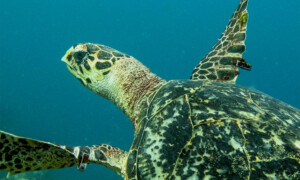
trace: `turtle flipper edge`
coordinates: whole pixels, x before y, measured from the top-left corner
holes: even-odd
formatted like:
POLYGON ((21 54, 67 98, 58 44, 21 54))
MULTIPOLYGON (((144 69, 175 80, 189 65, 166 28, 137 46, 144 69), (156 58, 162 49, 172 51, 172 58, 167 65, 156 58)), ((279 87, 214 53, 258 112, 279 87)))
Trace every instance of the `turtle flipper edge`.
POLYGON ((84 170, 86 165, 90 163, 100 164, 115 171, 118 175, 124 176, 124 169, 128 153, 127 152, 109 145, 80 146, 73 147, 69 146, 63 146, 18 136, 2 131, 0 131, 0 170, 9 172, 8 176, 25 172, 42 170, 57 169, 71 167, 76 165, 80 171, 84 170))
POLYGON ((222 81, 224 82, 235 83, 236 79, 239 74, 239 68, 250 70, 252 66, 246 62, 242 55, 246 48, 245 44, 247 23, 248 19, 248 14, 247 10, 248 0, 241 0, 239 5, 232 16, 226 28, 217 42, 213 47, 209 53, 205 56, 195 68, 191 75, 191 79, 196 80, 222 81))

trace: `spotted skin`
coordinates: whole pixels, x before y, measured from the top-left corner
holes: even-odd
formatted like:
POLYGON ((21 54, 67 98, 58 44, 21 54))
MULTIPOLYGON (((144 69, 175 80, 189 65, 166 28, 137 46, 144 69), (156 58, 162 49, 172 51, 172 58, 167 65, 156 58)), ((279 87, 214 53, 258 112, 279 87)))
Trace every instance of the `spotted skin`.
POLYGON ((149 98, 147 106, 147 113, 138 126, 134 142, 131 148, 127 168, 128 179, 212 179, 216 178, 239 179, 270 179, 274 177, 281 179, 300 178, 300 111, 264 94, 226 83, 198 81, 169 81, 149 98))
POLYGON ((200 62, 195 68, 191 75, 191 79, 196 80, 222 81, 230 82, 231 83, 235 83, 236 79, 239 74, 239 71, 238 67, 248 70, 252 67, 243 59, 242 55, 246 48, 244 43, 246 38, 246 30, 248 18, 248 14, 247 9, 248 0, 242 0, 233 15, 229 23, 221 36, 218 41, 211 50, 200 62))

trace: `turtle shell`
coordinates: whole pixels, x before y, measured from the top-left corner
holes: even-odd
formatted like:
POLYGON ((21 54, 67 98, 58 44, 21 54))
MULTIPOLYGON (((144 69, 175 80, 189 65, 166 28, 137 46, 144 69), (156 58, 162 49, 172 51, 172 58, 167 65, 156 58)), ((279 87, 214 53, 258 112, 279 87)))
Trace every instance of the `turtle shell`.
POLYGON ((208 179, 212 178, 243 179, 272 179, 276 177, 277 179, 300 178, 300 111, 265 94, 227 83, 211 82, 187 80, 189 81, 170 81, 161 87, 148 98, 143 118, 138 122, 135 138, 128 157, 126 173, 128 179, 208 179))

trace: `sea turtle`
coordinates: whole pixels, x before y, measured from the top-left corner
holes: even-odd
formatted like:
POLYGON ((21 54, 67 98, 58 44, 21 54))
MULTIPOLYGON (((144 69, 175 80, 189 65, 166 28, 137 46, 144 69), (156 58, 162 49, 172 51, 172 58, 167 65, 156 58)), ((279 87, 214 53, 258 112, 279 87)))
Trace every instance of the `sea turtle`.
POLYGON ((74 147, 64 146, 17 136, 0 130, 0 170, 8 171, 11 175, 24 172, 70 167, 77 165, 79 170, 84 170, 88 163, 100 164, 114 171, 125 179, 274 179, 300 179, 300 111, 267 95, 235 85, 236 78, 239 74, 238 68, 250 70, 251 66, 242 58, 245 47, 246 29, 248 14, 246 8, 249 0, 241 0, 228 25, 220 38, 212 49, 200 62, 193 71, 190 80, 172 80, 168 82, 153 74, 137 60, 130 56, 103 45, 88 43, 75 45, 70 48, 62 59, 66 63, 69 70, 82 84, 94 92, 111 101, 119 107, 134 124, 135 134, 133 144, 128 152, 109 145, 80 146, 74 147))

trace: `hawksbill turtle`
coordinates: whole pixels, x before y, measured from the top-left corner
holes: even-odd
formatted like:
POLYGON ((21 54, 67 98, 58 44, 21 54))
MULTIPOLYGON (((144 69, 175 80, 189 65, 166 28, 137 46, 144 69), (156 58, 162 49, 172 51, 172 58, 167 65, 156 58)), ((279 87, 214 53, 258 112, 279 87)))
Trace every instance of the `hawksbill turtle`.
POLYGON ((125 179, 269 179, 300 179, 300 111, 265 94, 235 85, 236 78, 239 74, 239 68, 250 70, 251 66, 246 62, 242 55, 245 50, 246 29, 248 17, 247 8, 248 0, 241 0, 225 30, 210 52, 201 60, 192 73, 190 80, 172 80, 168 82, 152 73, 135 58, 103 45, 88 43, 75 45, 70 48, 62 59, 67 65, 70 72, 85 86, 97 94, 112 101, 127 115, 134 125, 135 135, 133 143, 129 151, 122 150, 105 144, 89 146, 64 146, 17 136, 0 130, 0 170, 8 171, 10 175, 31 171, 65 168, 77 165, 79 170, 84 170, 87 164, 92 163, 103 165, 114 171, 125 179))

